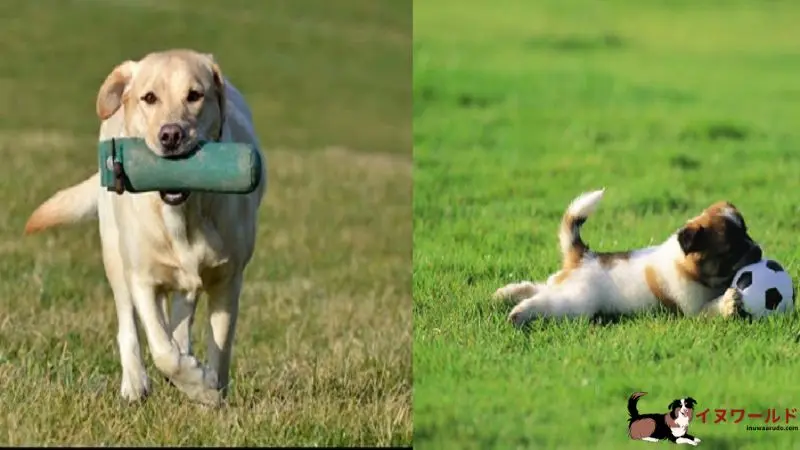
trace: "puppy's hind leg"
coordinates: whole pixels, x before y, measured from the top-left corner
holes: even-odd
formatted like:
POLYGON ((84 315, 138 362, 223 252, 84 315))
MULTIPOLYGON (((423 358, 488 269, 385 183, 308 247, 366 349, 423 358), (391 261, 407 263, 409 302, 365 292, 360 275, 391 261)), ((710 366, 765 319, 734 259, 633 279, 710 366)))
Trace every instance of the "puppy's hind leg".
POLYGON ((524 300, 515 306, 508 316, 508 320, 519 327, 536 317, 573 317, 596 314, 598 308, 595 298, 579 290, 570 288, 563 285, 549 285, 539 290, 536 295, 524 300))
POLYGON ((532 297, 545 285, 540 283, 536 283, 528 281, 521 281, 523 282, 509 284, 496 290, 492 299, 502 301, 511 305, 515 305, 524 299, 532 297))

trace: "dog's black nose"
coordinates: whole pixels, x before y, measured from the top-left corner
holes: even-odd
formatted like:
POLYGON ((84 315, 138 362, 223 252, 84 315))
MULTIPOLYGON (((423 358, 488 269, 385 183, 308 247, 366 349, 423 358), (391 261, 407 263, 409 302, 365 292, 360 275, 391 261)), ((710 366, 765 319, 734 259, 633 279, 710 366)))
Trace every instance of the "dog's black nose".
POLYGON ((164 149, 168 152, 175 150, 179 147, 184 137, 184 133, 182 127, 176 124, 166 124, 161 127, 159 133, 159 140, 164 149))

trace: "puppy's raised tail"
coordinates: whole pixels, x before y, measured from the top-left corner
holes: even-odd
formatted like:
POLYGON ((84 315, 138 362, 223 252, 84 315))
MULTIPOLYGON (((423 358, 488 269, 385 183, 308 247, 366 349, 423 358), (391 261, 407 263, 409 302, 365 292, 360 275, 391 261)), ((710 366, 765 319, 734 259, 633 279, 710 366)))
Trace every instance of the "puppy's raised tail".
POLYGON ((633 422, 635 420, 640 416, 637 407, 638 399, 646 394, 646 392, 634 392, 629 398, 627 407, 630 417, 629 422, 633 422))
POLYGON ((36 209, 29 218, 25 226, 25 234, 32 234, 58 225, 75 223, 92 219, 97 217, 97 206, 100 181, 98 172, 79 184, 60 190, 36 209))
POLYGON ((575 267, 589 248, 583 241, 580 234, 580 229, 587 219, 596 209, 604 193, 604 189, 594 191, 581 194, 571 202, 562 219, 559 232, 559 240, 565 268, 575 267))

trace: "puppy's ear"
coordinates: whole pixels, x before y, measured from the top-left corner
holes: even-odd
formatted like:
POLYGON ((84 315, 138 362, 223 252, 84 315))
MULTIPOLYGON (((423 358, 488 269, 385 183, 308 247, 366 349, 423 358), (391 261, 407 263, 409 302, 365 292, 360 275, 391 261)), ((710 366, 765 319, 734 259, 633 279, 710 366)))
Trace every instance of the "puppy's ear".
POLYGON ((672 410, 676 408, 680 407, 681 403, 680 400, 674 400, 669 404, 668 409, 672 410))
POLYGON ((687 397, 685 400, 688 406, 693 408, 697 403, 697 401, 691 397, 687 397))
POLYGON ((98 116, 101 120, 105 120, 112 116, 121 106, 123 94, 126 87, 130 82, 134 75, 138 64, 137 62, 128 60, 115 67, 102 84, 99 90, 96 102, 96 111, 98 116))
POLYGON ((687 254, 703 250, 706 245, 707 231, 704 227, 697 225, 687 225, 680 230, 678 234, 678 241, 684 253, 687 254))

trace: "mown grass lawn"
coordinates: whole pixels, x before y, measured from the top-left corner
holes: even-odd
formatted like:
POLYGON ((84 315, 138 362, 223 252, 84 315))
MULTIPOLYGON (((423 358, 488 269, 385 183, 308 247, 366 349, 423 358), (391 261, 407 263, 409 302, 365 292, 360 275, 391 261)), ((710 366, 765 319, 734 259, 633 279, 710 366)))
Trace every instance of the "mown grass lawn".
POLYGON ((454 0, 418 3, 414 12, 414 373, 415 447, 432 449, 639 448, 652 444, 628 441, 626 399, 637 389, 649 392, 639 403, 641 412, 664 412, 672 399, 690 395, 699 401, 697 412, 710 408, 706 424, 696 418, 690 429, 704 448, 730 449, 800 448, 800 431, 747 432, 746 425, 764 425, 755 419, 714 424, 714 409, 745 409, 749 414, 800 407, 798 313, 756 322, 674 318, 664 314, 648 314, 605 325, 584 320, 536 322, 526 334, 506 324, 507 309, 490 301, 490 293, 507 282, 544 278, 560 266, 556 234, 559 219, 569 201, 581 192, 602 187, 608 189, 598 211, 585 225, 584 238, 597 250, 629 249, 659 242, 714 200, 729 199, 744 213, 754 238, 797 279, 800 275, 800 83, 799 27, 800 6, 784 2, 672 2, 508 1, 501 4, 454 0))

